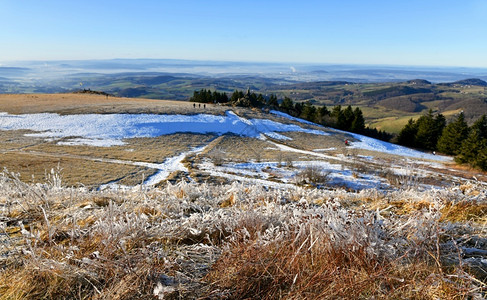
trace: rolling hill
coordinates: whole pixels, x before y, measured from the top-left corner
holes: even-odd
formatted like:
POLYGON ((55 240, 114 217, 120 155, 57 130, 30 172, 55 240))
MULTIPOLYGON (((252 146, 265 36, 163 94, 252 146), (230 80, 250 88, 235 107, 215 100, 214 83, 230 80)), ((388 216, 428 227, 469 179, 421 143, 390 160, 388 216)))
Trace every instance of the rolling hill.
POLYGON ((485 235, 487 174, 455 166, 450 157, 436 155, 317 125, 279 112, 215 105, 199 106, 189 102, 124 98, 93 94, 23 94, 0 96, 0 154, 0 262, 0 298, 77 298, 241 299, 251 297, 296 299, 305 294, 311 298, 418 298, 433 299, 458 297, 485 298, 487 239, 485 235))

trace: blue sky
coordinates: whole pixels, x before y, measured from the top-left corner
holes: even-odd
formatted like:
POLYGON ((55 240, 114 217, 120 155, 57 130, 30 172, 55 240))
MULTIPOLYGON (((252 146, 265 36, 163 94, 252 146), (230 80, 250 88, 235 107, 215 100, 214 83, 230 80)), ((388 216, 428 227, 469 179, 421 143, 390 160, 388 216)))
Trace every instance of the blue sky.
POLYGON ((143 0, 138 1, 92 0, 75 1, 69 0, 0 0, 0 61, 131 58, 160 58, 239 61, 330 63, 487 67, 487 0, 410 0, 406 1, 382 0, 277 1, 255 0, 232 1, 192 0, 167 1, 143 0))

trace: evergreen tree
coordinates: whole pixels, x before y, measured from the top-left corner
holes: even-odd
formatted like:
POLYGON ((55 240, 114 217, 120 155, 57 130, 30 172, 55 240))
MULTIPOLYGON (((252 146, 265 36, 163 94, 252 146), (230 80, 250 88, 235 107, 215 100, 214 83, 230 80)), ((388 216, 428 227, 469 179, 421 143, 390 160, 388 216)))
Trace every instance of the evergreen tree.
POLYGON ((316 116, 316 122, 323 125, 329 125, 328 122, 328 121, 330 117, 330 112, 327 108, 326 105, 323 105, 323 106, 317 109, 316 116))
POLYGON ((341 107, 341 105, 337 105, 333 107, 331 112, 331 116, 336 119, 338 119, 338 116, 343 113, 341 107))
POLYGON ((304 105, 302 111, 300 115, 300 117, 306 120, 313 122, 315 122, 317 111, 316 107, 312 105, 310 101, 307 101, 304 105))
POLYGON ((267 105, 272 108, 277 109, 279 106, 278 99, 277 101, 277 96, 273 94, 271 94, 267 102, 267 105))
POLYGON ((294 109, 294 104, 292 100, 289 98, 287 97, 286 96, 280 105, 281 112, 282 111, 286 113, 291 114, 291 113, 294 109))
POLYGON ((323 105, 322 107, 318 109, 318 113, 320 117, 330 116, 328 115, 330 115, 330 111, 327 109, 326 105, 323 105))
POLYGON ((440 152, 451 155, 457 155, 461 149, 462 143, 468 136, 469 129, 465 119, 463 112, 458 115, 456 120, 448 124, 444 129, 438 141, 437 148, 440 152))
POLYGON ((484 113, 472 126, 472 130, 476 130, 478 133, 480 139, 487 139, 487 117, 484 113))
POLYGON ((415 139, 418 130, 418 126, 416 122, 411 118, 405 126, 400 132, 398 138, 398 144, 409 147, 415 147, 416 145, 415 139))
POLYGON ((343 118, 344 116, 343 126, 341 129, 348 131, 351 131, 352 122, 353 122, 355 117, 354 112, 351 106, 350 105, 344 110, 343 111, 343 118))
POLYGON ((303 106, 304 106, 302 103, 298 102, 296 102, 294 106, 294 110, 291 114, 296 117, 299 117, 301 114, 303 110, 303 106))
POLYGON ((445 119, 443 115, 439 114, 434 118, 431 108, 428 113, 422 116, 416 121, 417 125, 417 132, 415 138, 415 146, 419 148, 430 150, 436 150, 436 145, 445 125, 445 119))
POLYGON ((354 118, 351 124, 351 131, 356 133, 360 133, 364 132, 365 126, 365 122, 362 111, 357 107, 354 111, 354 118))
POLYGON ((463 142, 458 154, 454 159, 459 163, 466 163, 472 166, 472 167, 479 168, 483 170, 487 170, 487 119, 485 115, 484 115, 476 121, 471 127, 470 132, 468 136, 463 142))
POLYGON ((230 102, 235 103, 240 99, 244 97, 244 95, 242 91, 235 90, 232 95, 230 99, 230 102))
POLYGON ((342 108, 341 110, 341 105, 337 105, 333 107, 332 112, 331 111, 332 122, 331 126, 332 126, 339 129, 345 130, 346 126, 346 120, 342 108))

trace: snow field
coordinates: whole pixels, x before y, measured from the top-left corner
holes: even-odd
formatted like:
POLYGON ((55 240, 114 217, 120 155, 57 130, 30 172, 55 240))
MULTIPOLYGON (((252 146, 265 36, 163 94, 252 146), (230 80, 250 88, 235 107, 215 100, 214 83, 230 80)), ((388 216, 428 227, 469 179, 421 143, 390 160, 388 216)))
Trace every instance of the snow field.
MULTIPOLYGON (((337 150, 336 148, 325 148, 308 151, 267 140, 267 136, 277 140, 290 140, 278 132, 302 132, 320 135, 330 135, 325 131, 305 128, 292 124, 285 124, 265 119, 246 119, 229 110, 224 116, 219 116, 206 114, 190 115, 111 114, 61 115, 49 113, 21 115, 10 115, 6 113, 0 113, 0 130, 29 129, 37 132, 28 135, 54 140, 64 139, 57 144, 64 145, 87 145, 105 147, 124 144, 123 139, 138 137, 152 137, 180 132, 229 134, 258 138, 269 142, 274 150, 316 157, 312 162, 296 160, 292 169, 277 166, 277 162, 260 163, 250 162, 246 164, 226 164, 222 166, 216 166, 210 161, 206 161, 197 167, 209 175, 247 182, 253 181, 274 186, 294 184, 298 174, 311 164, 328 174, 327 178, 330 185, 343 186, 358 190, 366 188, 381 188, 387 186, 387 181, 375 173, 368 174, 342 166, 354 160, 365 160, 374 164, 378 164, 378 159, 371 156, 358 156, 354 158, 343 155, 330 155, 326 152, 337 150)), ((443 162, 451 160, 451 158, 421 152, 356 134, 341 132, 352 136, 355 141, 348 148, 362 149, 409 157, 406 163, 412 165, 416 163, 439 168, 444 168, 443 162), (418 159, 434 160, 436 162, 425 162, 418 159)), ((103 160, 109 162, 138 165, 156 169, 156 173, 147 179, 144 184, 155 185, 164 180, 174 171, 188 171, 181 162, 187 155, 201 152, 205 147, 200 147, 166 159, 161 164, 132 161, 103 160)), ((404 177, 409 176, 423 177, 436 175, 434 173, 420 170, 414 171, 399 165, 389 167, 391 173, 404 177)), ((317 125, 279 112, 271 111, 272 114, 308 125, 317 125)))
MULTIPOLYGON (((359 134, 347 132, 335 129, 332 130, 343 133, 351 136, 358 141, 352 142, 349 147, 354 148, 374 151, 386 153, 394 155, 406 156, 414 158, 425 159, 444 162, 452 161, 452 158, 450 157, 435 155, 415 150, 409 148, 386 142, 365 136, 359 134)), ((277 111, 271 111, 273 114, 295 121, 310 125, 321 126, 299 118, 293 117, 285 113, 277 111)), ((318 149, 314 151, 327 151, 323 150, 318 149)))
POLYGON ((229 110, 225 116, 219 116, 206 114, 190 115, 161 115, 139 114, 96 114, 74 115, 60 115, 51 113, 16 115, 10 115, 6 113, 0 113, 0 130, 15 130, 24 129, 38 131, 29 136, 57 139, 69 137, 75 137, 61 143, 65 145, 83 145, 102 146, 123 145, 123 139, 139 137, 153 137, 181 132, 200 133, 215 133, 219 135, 231 133, 238 135, 258 138, 262 133, 277 139, 285 139, 278 132, 298 131, 321 135, 327 134, 319 130, 306 129, 296 125, 285 124, 263 119, 252 119, 248 120, 238 116, 229 110))

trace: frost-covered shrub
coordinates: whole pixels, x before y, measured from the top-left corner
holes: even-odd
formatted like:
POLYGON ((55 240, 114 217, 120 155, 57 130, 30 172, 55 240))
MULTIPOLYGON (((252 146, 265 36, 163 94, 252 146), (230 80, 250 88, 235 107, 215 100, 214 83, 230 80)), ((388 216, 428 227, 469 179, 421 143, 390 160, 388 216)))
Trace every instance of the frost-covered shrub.
POLYGON ((448 242, 461 233, 462 237, 455 246, 465 253, 474 253, 462 249, 465 236, 481 235, 475 224, 451 223, 445 210, 462 204, 477 205, 485 203, 485 189, 479 185, 421 192, 413 189, 388 192, 369 190, 353 193, 342 190, 326 190, 296 187, 290 188, 276 188, 238 183, 215 185, 180 182, 156 188, 142 186, 126 189, 97 191, 62 187, 59 182, 40 185, 22 183, 14 174, 5 172, 0 178, 0 283, 0 294, 7 298, 116 298, 120 299, 181 297, 236 298, 254 297, 265 298, 299 298, 302 294, 309 298, 403 297, 448 298, 463 291, 464 296, 482 292, 482 286, 465 271, 456 267, 460 262, 450 259, 446 268, 442 263, 456 249, 448 242))

